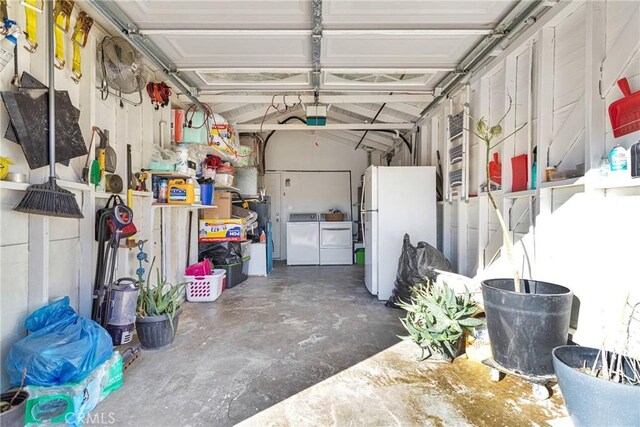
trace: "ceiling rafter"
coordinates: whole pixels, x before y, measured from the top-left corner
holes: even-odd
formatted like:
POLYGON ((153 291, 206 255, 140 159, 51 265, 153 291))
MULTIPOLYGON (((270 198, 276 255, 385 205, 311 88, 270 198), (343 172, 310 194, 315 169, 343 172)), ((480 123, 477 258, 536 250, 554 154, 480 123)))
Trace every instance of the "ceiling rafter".
MULTIPOLYGON (((389 96, 388 94, 344 94, 334 95, 320 93, 319 102, 325 104, 342 104, 346 103, 353 104, 410 103, 421 103, 430 102, 433 98, 433 94, 428 92, 417 94, 401 94, 389 96)), ((274 95, 253 94, 233 95, 210 93, 206 91, 201 91, 199 95, 202 102, 227 103, 247 103, 270 104, 274 98, 274 95)), ((298 99, 298 95, 295 91, 289 92, 283 91, 275 95, 275 101, 282 100, 282 96, 286 96, 286 100, 292 102, 298 99)), ((303 94, 300 96, 303 103, 307 104, 315 102, 313 95, 303 94)))
POLYGON ((420 113, 422 112, 423 108, 415 106, 410 104, 404 103, 387 103, 386 109, 392 110, 407 114, 417 118, 420 117, 420 113))
MULTIPOLYGON (((353 123, 355 117, 348 116, 340 113, 331 109, 328 113, 328 119, 330 123, 334 121, 344 123, 353 123)), ((371 139, 387 145, 393 143, 394 141, 392 134, 386 132, 382 133, 373 133, 371 139)), ((345 132, 355 135, 359 140, 362 136, 362 132, 346 130, 345 132)), ((370 131, 366 136, 369 136, 370 131)))
MULTIPOLYGON (((324 133, 331 135, 332 138, 340 138, 353 143, 354 144, 349 145, 354 148, 358 142, 360 138, 359 137, 355 137, 351 134, 343 131, 328 131, 324 133)), ((387 150, 390 146, 369 140, 365 140, 362 144, 372 148, 381 151, 387 150)))
POLYGON ((211 109, 215 112, 219 114, 221 114, 241 108, 252 104, 236 103, 217 103, 219 104, 215 104, 211 105, 211 109))
MULTIPOLYGON (((368 108, 361 105, 353 104, 341 104, 335 107, 351 112, 359 115, 366 118, 371 119, 377 114, 377 110, 373 110, 368 108)), ((404 117, 400 117, 392 113, 386 112, 382 112, 377 117, 376 121, 383 122, 395 122, 405 120, 407 119, 404 117)), ((376 107, 379 109, 379 106, 376 107)))
MULTIPOLYGON (((412 123, 329 123, 324 126, 317 126, 318 130, 410 130, 416 126, 412 123)), ((298 124, 261 123, 245 123, 236 125, 238 132, 253 132, 275 130, 297 131, 302 130, 309 130, 308 126, 302 123, 298 124)))
MULTIPOLYGON (((376 133, 371 131, 366 134, 365 140, 375 141, 388 147, 392 146, 396 142, 392 134, 388 133, 376 133)), ((362 131, 350 131, 348 130, 343 132, 351 135, 359 140, 362 136, 362 131)))

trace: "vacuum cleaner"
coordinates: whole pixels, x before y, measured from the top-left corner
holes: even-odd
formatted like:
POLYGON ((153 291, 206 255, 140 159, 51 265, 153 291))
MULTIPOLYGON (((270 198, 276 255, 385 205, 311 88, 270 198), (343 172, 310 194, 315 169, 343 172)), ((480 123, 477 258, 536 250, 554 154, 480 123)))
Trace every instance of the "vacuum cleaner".
POLYGON ((93 298, 92 319, 101 325, 108 331, 112 338, 114 346, 126 344, 132 340, 135 323, 137 302, 139 291, 139 282, 132 278, 122 278, 114 280, 117 261, 117 252, 120 246, 120 241, 135 233, 135 227, 132 227, 133 213, 131 209, 123 204, 115 204, 114 206, 103 210, 98 219, 98 249, 97 264, 93 298))

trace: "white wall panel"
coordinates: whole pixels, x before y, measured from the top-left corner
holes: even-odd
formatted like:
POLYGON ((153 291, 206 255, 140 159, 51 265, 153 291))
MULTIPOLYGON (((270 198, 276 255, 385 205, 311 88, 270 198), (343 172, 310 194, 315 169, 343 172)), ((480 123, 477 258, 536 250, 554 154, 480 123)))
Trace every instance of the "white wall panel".
MULTIPOLYGON (((31 305, 35 309, 42 304, 40 296, 46 300, 68 295, 74 308, 84 313, 90 312, 90 302, 85 297, 92 287, 95 252, 91 254, 92 234, 85 249, 81 245, 80 230, 81 222, 67 219, 49 218, 47 226, 49 242, 43 245, 49 257, 40 259, 34 249, 30 252, 27 244, 30 232, 30 216, 12 211, 12 207, 23 197, 24 192, 2 189, 0 193, 0 272, 2 292, 0 316, 1 357, 4 361, 8 347, 26 334, 22 325, 31 305), (35 269, 48 267, 49 286, 45 290, 29 282, 29 272, 35 269), (28 301, 31 294, 33 301, 28 301)), ((93 125, 110 130, 110 140, 118 154, 118 173, 125 178, 126 164, 126 142, 134 144, 134 165, 138 170, 142 164, 140 158, 150 156, 150 150, 141 151, 143 141, 150 145, 162 114, 156 113, 151 105, 122 110, 113 97, 105 101, 100 100, 100 94, 95 88, 96 83, 94 55, 97 41, 105 35, 98 25, 94 25, 88 44, 82 54, 83 78, 79 86, 71 81, 69 67, 63 70, 56 71, 56 89, 68 91, 73 104, 81 110, 79 123, 87 146, 93 125)), ((17 144, 0 139, 0 156, 10 156, 16 164, 11 167, 11 171, 26 173, 32 183, 42 183, 47 172, 46 168, 30 171, 21 149, 17 144)), ((46 84, 45 59, 46 47, 42 39, 42 45, 36 54, 31 55, 21 51, 19 55, 19 68, 29 73, 46 84)), ((82 157, 71 160, 70 168, 57 164, 56 172, 61 179, 77 182, 86 158, 82 157)), ((8 66, 0 74, 0 90, 13 90, 10 83, 14 67, 8 66)), ((80 192, 73 190, 81 207, 93 206, 93 196, 88 191, 82 196, 80 192)), ((7 129, 8 117, 5 108, 0 108, 0 129, 7 129)), ((24 19, 22 6, 13 9, 19 25, 23 25, 24 19)), ((128 263, 121 263, 121 275, 132 275, 128 263)), ((135 221, 141 233, 146 233, 147 226, 144 221, 135 221)), ((6 377, 2 369, 0 389, 7 389, 6 377)), ((44 20, 39 19, 39 34, 45 35, 44 20)), ((140 203, 136 208, 136 217, 142 218, 140 203)), ((67 58, 70 64, 71 49, 66 49, 67 58)), ((152 245, 148 244, 147 252, 151 252, 152 245)), ((127 251, 125 258, 135 253, 127 251)), ((92 213, 91 208, 88 217, 90 222, 92 213)), ((89 232, 94 233, 91 226, 89 232)))
MULTIPOLYGON (((633 262, 623 262, 637 252, 627 247, 637 233, 625 226, 625 239, 612 239, 611 224, 629 224, 633 222, 628 216, 640 212, 640 191, 636 187, 625 189, 595 190, 587 186, 580 186, 538 190, 534 205, 535 235, 529 220, 529 199, 496 197, 498 205, 503 207, 511 226, 515 228, 516 260, 523 263, 525 245, 535 278, 561 284, 572 289, 580 301, 580 314, 574 339, 582 345, 601 345, 603 330, 615 330, 619 321, 619 310, 630 290, 633 302, 640 297, 635 291, 633 262), (615 280, 606 265, 616 265, 615 280)), ((472 114, 489 116, 492 124, 504 113, 506 88, 514 88, 512 96, 516 102, 513 125, 524 123, 531 114, 532 146, 553 141, 549 163, 556 164, 564 157, 560 170, 573 169, 577 163, 586 161, 585 139, 579 138, 572 149, 568 150, 587 122, 587 118, 606 114, 606 106, 622 96, 618 88, 604 88, 606 97, 599 111, 585 111, 584 96, 598 96, 598 77, 589 80, 586 67, 599 69, 602 64, 586 64, 590 58, 599 58, 600 52, 586 52, 590 38, 606 38, 606 57, 616 56, 620 47, 612 42, 630 28, 624 26, 640 7, 638 2, 609 1, 578 3, 572 13, 557 15, 541 33, 533 34, 532 112, 528 112, 526 72, 529 66, 524 40, 499 62, 488 64, 484 75, 477 76, 472 82, 484 81, 484 90, 472 88, 472 114), (599 19, 605 8, 606 32, 599 19), (550 140, 539 141, 538 133, 544 133, 547 128, 552 131, 542 136, 550 140)), ((467 231, 466 248, 458 247, 452 258, 466 256, 462 251, 475 251, 474 230, 478 229, 478 252, 482 253, 485 246, 489 248, 485 255, 491 256, 502 244, 497 220, 485 196, 479 196, 477 212, 467 206, 467 231)), ((607 118, 606 130, 593 125, 594 136, 588 149, 594 152, 607 152, 616 142, 626 147, 639 139, 638 132, 614 140, 607 118)), ((628 77, 633 92, 640 89, 640 52, 637 48, 618 69, 607 73, 628 77)), ((509 169, 504 166, 511 154, 520 154, 526 146, 526 134, 518 135, 507 149, 503 161, 503 185, 509 186, 509 169)), ((486 270, 480 264, 477 278, 509 274, 509 269, 504 256, 486 270)), ((456 245, 458 228, 445 228, 444 247, 456 245)), ((442 224, 456 224, 455 206, 445 205, 442 224)), ((546 162, 546 149, 539 153, 539 175, 543 173, 546 162)), ((484 163, 478 161, 477 180, 484 182, 484 163)), ((467 256, 467 271, 473 272, 473 257, 467 256)), ((442 120, 443 112, 435 112, 432 122, 442 120)), ((631 38, 633 43, 640 41, 640 29, 636 26, 637 35, 631 38)), ((471 149, 474 160, 483 154, 471 149)), ((526 268, 523 275, 530 276, 526 268)))
MULTIPOLYGON (((17 245, 0 247, 0 292, 2 296, 0 300, 0 310, 2 317, 0 324, 0 357, 4 365, 10 346, 16 341, 24 336, 26 332, 22 323, 27 315, 28 293, 28 285, 27 281, 28 271, 28 244, 17 245)), ((4 391, 9 380, 3 368, 0 377, 0 384, 4 391)))

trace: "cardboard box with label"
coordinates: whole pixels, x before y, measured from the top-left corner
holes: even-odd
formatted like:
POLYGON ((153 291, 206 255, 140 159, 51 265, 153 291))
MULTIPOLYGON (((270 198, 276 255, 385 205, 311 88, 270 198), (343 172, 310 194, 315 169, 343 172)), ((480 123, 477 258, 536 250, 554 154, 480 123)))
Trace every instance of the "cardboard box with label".
POLYGON ((200 209, 200 219, 227 219, 231 218, 232 210, 232 193, 229 192, 215 191, 215 196, 213 204, 217 207, 213 208, 200 209))
POLYGON ((235 241, 242 241, 246 240, 246 233, 245 220, 241 219, 211 219, 201 219, 199 222, 199 242, 212 242, 235 241))

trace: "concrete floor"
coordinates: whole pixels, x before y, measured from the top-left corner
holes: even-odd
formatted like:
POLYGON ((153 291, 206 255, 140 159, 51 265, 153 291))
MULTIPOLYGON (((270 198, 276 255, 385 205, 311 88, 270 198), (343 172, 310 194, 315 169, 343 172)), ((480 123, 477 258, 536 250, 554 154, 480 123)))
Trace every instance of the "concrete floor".
POLYGON ((463 356, 450 363, 427 360, 419 362, 420 352, 418 346, 408 341, 403 341, 344 371, 289 398, 242 422, 238 427, 319 427, 332 426, 465 427, 480 426, 484 427, 507 426, 573 426, 568 419, 557 385, 553 390, 554 394, 550 399, 542 401, 534 400, 530 385, 521 380, 509 376, 497 383, 491 382, 488 368, 463 356))
POLYGON ((185 303, 174 345, 164 349, 144 352, 141 361, 126 373, 124 386, 101 403, 93 412, 115 420, 116 425, 141 426, 226 426, 235 424, 397 343, 397 335, 404 333, 398 318, 401 312, 387 307, 368 293, 363 283, 363 268, 358 266, 314 267, 289 267, 279 264, 269 278, 251 278, 243 284, 227 291, 214 303, 185 303))

